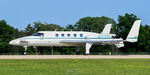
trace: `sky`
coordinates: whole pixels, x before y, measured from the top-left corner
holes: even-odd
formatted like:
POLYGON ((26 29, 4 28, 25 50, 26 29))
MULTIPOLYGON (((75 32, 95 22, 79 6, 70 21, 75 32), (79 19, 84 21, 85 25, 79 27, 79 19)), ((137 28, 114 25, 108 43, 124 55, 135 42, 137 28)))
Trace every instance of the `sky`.
POLYGON ((150 0, 0 0, 0 20, 4 19, 5 21, 6 19, 7 23, 15 28, 19 28, 17 29, 22 30, 28 25, 26 24, 33 24, 33 23, 38 21, 56 24, 60 24, 59 25, 64 27, 68 25, 69 24, 74 24, 81 18, 89 16, 93 17, 97 17, 106 16, 112 18, 116 21, 117 21, 118 17, 118 15, 122 15, 122 16, 126 13, 133 14, 137 15, 138 18, 141 18, 142 22, 143 25, 147 24, 150 25, 150 0))

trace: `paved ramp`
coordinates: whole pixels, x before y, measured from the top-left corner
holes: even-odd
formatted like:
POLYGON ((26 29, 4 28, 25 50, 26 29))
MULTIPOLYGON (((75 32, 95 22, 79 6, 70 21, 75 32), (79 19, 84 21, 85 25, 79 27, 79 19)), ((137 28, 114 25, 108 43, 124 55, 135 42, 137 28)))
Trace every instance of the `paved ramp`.
POLYGON ((150 59, 150 55, 0 55, 0 59, 150 59))

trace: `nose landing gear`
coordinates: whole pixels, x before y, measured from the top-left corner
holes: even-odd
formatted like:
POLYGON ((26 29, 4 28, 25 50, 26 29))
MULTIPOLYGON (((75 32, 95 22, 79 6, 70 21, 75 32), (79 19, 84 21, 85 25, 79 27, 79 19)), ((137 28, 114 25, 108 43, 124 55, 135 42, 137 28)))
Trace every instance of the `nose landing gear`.
POLYGON ((27 55, 26 49, 27 51, 27 46, 24 46, 25 50, 24 51, 24 55, 27 55))

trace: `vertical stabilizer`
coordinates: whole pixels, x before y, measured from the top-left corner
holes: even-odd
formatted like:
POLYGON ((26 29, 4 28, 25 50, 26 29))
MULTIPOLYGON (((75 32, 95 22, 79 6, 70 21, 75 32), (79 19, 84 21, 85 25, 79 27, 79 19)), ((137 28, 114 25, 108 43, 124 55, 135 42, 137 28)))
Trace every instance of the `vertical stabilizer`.
POLYGON ((138 37, 139 33, 140 26, 141 22, 141 20, 136 20, 133 25, 126 39, 126 41, 131 42, 137 42, 138 37))
POLYGON ((107 24, 104 29, 103 28, 102 34, 110 34, 110 32, 112 24, 107 24))

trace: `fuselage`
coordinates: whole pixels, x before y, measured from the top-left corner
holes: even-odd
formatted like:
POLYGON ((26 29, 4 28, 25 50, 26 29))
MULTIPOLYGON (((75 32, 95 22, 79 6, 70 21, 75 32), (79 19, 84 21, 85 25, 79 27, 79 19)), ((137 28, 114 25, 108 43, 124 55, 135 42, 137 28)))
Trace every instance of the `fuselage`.
POLYGON ((40 31, 38 32, 33 34, 33 35, 20 38, 16 39, 13 40, 9 42, 9 44, 21 46, 84 46, 87 42, 91 42, 94 44, 92 45, 103 44, 117 44, 123 41, 123 39, 121 38, 116 37, 116 35, 114 34, 103 34, 91 32, 79 31, 40 31))

